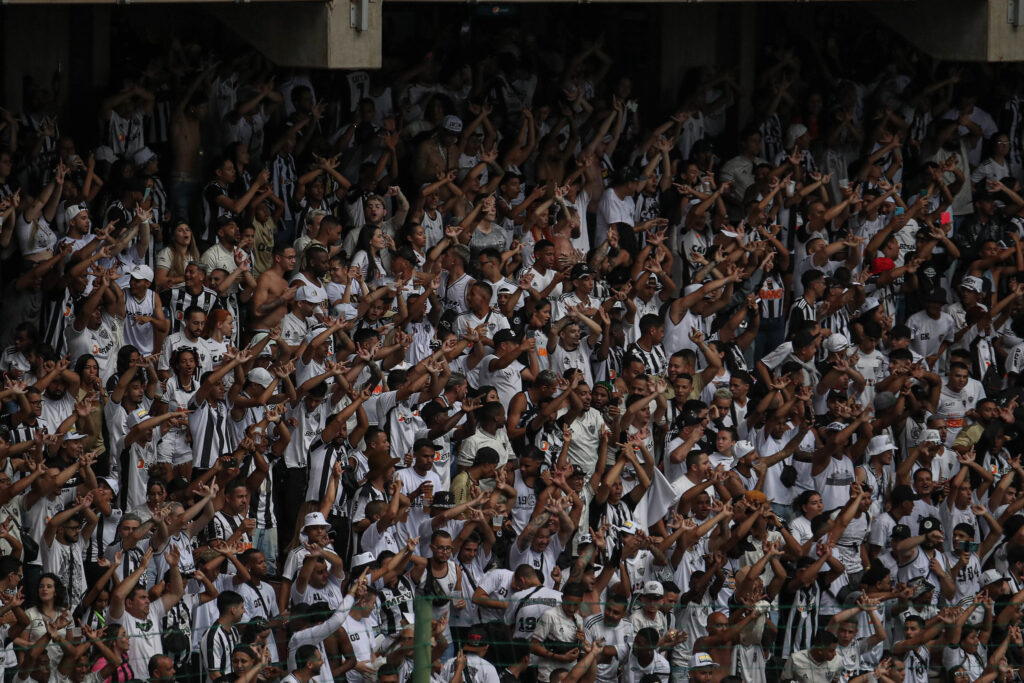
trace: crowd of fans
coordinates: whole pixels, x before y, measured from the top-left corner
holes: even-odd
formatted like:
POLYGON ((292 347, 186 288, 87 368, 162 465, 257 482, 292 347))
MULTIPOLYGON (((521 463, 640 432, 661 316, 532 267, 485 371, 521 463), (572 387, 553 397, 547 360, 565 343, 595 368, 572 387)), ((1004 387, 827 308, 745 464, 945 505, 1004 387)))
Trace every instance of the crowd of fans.
POLYGON ((600 39, 560 52, 516 31, 493 34, 469 51, 430 52, 400 70, 329 77, 275 68, 249 52, 214 62, 196 45, 175 42, 138 60, 99 107, 96 135, 78 140, 61 132, 85 113, 39 83, 26 92, 21 113, 0 110, 0 244, 3 254, 0 522, 0 658, 6 681, 408 681, 414 670, 416 601, 430 601, 432 675, 436 681, 569 683, 1015 681, 1024 662, 1024 467, 1016 422, 1024 361, 1024 84, 1014 69, 959 68, 895 46, 870 67, 849 62, 835 43, 764 51, 753 87, 741 88, 728 69, 700 69, 687 78, 676 102, 651 102, 634 92, 629 70, 600 39))

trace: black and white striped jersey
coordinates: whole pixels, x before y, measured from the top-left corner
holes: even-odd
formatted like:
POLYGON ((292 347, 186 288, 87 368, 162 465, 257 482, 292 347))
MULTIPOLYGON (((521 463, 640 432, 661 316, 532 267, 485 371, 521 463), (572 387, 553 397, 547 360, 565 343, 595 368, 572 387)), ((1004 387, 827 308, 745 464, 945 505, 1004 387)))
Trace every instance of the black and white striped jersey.
POLYGON ((192 438, 193 463, 196 468, 203 469, 210 469, 218 458, 225 454, 230 448, 228 441, 228 422, 229 412, 227 406, 223 401, 215 404, 209 400, 204 401, 201 405, 197 404, 194 398, 189 403, 189 409, 194 411, 189 416, 189 427, 192 438))
POLYGON ((231 674, 231 655, 234 648, 240 641, 240 637, 236 628, 232 626, 230 630, 225 629, 216 621, 201 638, 202 668, 206 675, 207 680, 214 680, 210 677, 210 673, 231 674))
POLYGON ((765 277, 758 292, 761 316, 763 320, 774 320, 784 317, 784 306, 785 290, 783 281, 779 275, 772 273, 765 277))
POLYGON ((184 283, 171 287, 166 294, 164 303, 167 316, 171 323, 171 334, 182 331, 185 325, 184 314, 187 309, 193 306, 199 307, 208 314, 218 304, 218 296, 215 291, 204 286, 199 293, 194 294, 187 289, 184 283))
POLYGON ((643 362, 646 375, 665 376, 667 368, 667 361, 665 352, 663 348, 660 344, 654 344, 649 352, 645 350, 635 342, 626 349, 628 354, 639 359, 643 362))
POLYGON ((815 308, 806 298, 800 297, 795 301, 790 310, 786 328, 786 335, 788 339, 800 323, 808 320, 815 321, 817 320, 815 308))

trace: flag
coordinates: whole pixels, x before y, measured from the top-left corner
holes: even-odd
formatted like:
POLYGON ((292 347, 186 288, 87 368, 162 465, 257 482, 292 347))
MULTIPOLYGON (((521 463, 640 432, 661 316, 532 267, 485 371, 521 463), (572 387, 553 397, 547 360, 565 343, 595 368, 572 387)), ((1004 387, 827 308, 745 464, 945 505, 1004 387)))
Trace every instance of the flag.
POLYGON ((633 518, 638 527, 647 533, 649 524, 653 524, 664 517, 668 511, 674 507, 682 495, 664 475, 660 470, 655 469, 651 485, 637 504, 633 512, 633 518))

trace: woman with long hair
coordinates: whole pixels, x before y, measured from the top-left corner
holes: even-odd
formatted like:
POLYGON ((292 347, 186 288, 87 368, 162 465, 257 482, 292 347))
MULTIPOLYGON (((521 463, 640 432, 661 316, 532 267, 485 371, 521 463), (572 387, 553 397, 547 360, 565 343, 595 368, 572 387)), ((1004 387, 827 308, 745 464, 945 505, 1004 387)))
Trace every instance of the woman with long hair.
POLYGON ((394 247, 394 241, 384 234, 383 230, 380 226, 366 225, 360 231, 356 246, 356 251, 352 259, 352 265, 360 268, 363 275, 363 281, 372 288, 382 286, 386 271, 383 259, 384 253, 390 241, 390 246, 394 247))
POLYGON ((92 433, 87 435, 82 444, 86 453, 97 448, 105 452, 105 445, 102 432, 104 404, 106 397, 97 360, 90 354, 84 354, 76 360, 74 371, 80 378, 79 390, 76 399, 86 401, 90 409, 89 415, 86 419, 92 424, 92 433))
POLYGON ((186 221, 178 221, 171 232, 168 244, 156 254, 155 283, 156 291, 163 291, 184 282, 185 278, 184 274, 186 265, 191 261, 198 261, 200 256, 191 228, 186 221))
POLYGON ((131 646, 131 641, 121 623, 110 623, 103 630, 103 642, 106 646, 106 652, 101 651, 101 655, 90 670, 106 676, 104 679, 105 683, 126 683, 136 678, 130 663, 128 654, 131 646))
POLYGON ((462 224, 470 229, 463 231, 463 236, 470 235, 467 244, 471 252, 471 257, 474 263, 484 249, 493 248, 501 252, 505 251, 508 246, 506 239, 506 231, 495 223, 496 215, 496 202, 493 196, 488 195, 479 199, 477 205, 478 210, 475 215, 471 212, 469 225, 465 219, 462 224))
POLYGON ((404 240, 412 249, 416 257, 415 270, 423 270, 426 264, 427 258, 427 235, 424 226, 418 223, 409 227, 404 233, 404 240))
MULTIPOLYGON (((68 592, 59 577, 52 573, 43 573, 40 578, 35 594, 28 599, 34 604, 26 610, 26 615, 29 620, 29 625, 15 641, 16 648, 29 648, 40 638, 47 633, 47 625, 55 625, 61 638, 67 635, 67 628, 72 625, 71 616, 68 611, 68 592)), ((62 655, 60 646, 52 643, 47 648, 52 670, 58 666, 62 655)))
POLYGON ((151 519, 154 513, 162 508, 167 499, 168 494, 166 484, 160 479, 151 478, 147 484, 146 489, 146 503, 131 510, 131 514, 137 515, 143 524, 151 519))

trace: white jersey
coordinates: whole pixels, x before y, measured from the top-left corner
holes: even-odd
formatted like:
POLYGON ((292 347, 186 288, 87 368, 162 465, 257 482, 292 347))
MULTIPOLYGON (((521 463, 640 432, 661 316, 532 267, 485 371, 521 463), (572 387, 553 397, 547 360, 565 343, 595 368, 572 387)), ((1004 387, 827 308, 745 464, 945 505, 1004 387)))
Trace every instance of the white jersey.
POLYGON ((147 316, 153 316, 155 309, 155 291, 147 289, 141 301, 136 299, 130 292, 129 288, 124 288, 123 292, 125 298, 126 316, 124 330, 124 342, 135 346, 141 355, 145 356, 150 355, 154 352, 154 328, 151 322, 140 323, 136 322, 136 316, 140 315, 147 316))
POLYGON ((967 412, 974 409, 979 400, 985 397, 985 393, 981 383, 969 379, 967 385, 959 392, 953 392, 946 383, 942 387, 936 413, 945 416, 947 423, 947 436, 944 446, 951 448, 959 432, 966 426, 965 417, 967 412))
POLYGON ((562 594, 550 588, 540 586, 529 588, 513 593, 508 600, 508 606, 504 615, 504 622, 510 625, 513 630, 513 638, 521 638, 528 641, 532 636, 541 615, 550 608, 562 603, 562 594))

